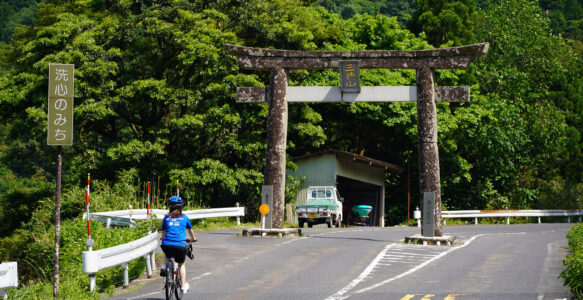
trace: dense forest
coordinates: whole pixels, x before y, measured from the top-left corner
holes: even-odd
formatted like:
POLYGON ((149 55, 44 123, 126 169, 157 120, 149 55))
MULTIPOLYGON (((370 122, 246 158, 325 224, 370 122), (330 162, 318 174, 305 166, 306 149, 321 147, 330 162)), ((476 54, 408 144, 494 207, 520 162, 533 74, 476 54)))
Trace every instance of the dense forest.
MULTIPOLYGON (((234 102, 236 86, 268 86, 270 74, 240 70, 234 57, 224 54, 223 43, 257 47, 305 50, 416 50, 490 42, 489 55, 474 61, 468 70, 436 70, 436 85, 471 85, 471 103, 439 103, 438 108, 439 146, 443 204, 445 209, 552 208, 583 208, 583 69, 581 37, 583 1, 555 0, 430 1, 304 0, 173 0, 58 0, 26 1, 14 0, 1 2, 0 46, 0 224, 0 260, 13 260, 20 246, 42 239, 49 240, 55 197, 56 149, 46 145, 48 70, 49 63, 75 64, 74 145, 64 148, 63 185, 63 218, 76 219, 84 208, 82 191, 88 172, 95 181, 95 210, 143 206, 143 182, 155 182, 157 198, 164 199, 176 181, 180 182, 182 194, 190 207, 226 207, 238 202, 254 211, 258 206, 266 150, 267 104, 239 105, 234 102)), ((293 168, 292 157, 329 149, 348 151, 403 166, 411 165, 412 203, 417 203, 417 116, 415 103, 355 103, 347 104, 295 104, 289 106, 288 165, 293 168)), ((406 220, 407 174, 387 173, 387 224, 397 224, 406 220)), ((362 85, 415 85, 414 70, 361 70, 362 85)), ((292 71, 289 85, 339 85, 337 71, 292 71)))

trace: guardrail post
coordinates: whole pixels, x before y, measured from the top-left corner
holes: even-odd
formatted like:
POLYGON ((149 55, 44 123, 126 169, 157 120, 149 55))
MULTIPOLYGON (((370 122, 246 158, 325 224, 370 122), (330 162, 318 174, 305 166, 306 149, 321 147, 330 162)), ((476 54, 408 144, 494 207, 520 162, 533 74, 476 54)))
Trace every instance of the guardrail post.
POLYGON ((570 217, 566 218, 568 219, 568 223, 571 223, 571 221, 570 217))
POLYGON ((111 218, 107 218, 106 225, 106 229, 110 229, 111 222, 111 218))
MULTIPOLYGON (((241 225, 240 221, 240 217, 238 216, 236 217, 237 223, 237 225, 241 225)), ((240 205, 237 201, 236 206, 238 209, 240 206, 240 205)))
POLYGON ((475 221, 475 225, 478 225, 478 219, 476 216, 475 221))
POLYGON ((541 217, 538 217, 538 224, 541 224, 541 217))
POLYGON ((506 224, 509 225, 509 217, 507 217, 506 220, 506 224))
POLYGON ((152 272, 155 272, 156 271, 156 267, 155 252, 153 252, 155 251, 151 252, 150 257, 150 262, 152 270, 152 272))
POLYGON ((129 287, 129 267, 128 263, 124 263, 123 265, 122 263, 123 273, 123 289, 128 289, 129 287))
POLYGON ((95 289, 96 285, 96 274, 94 273, 90 274, 89 275, 89 290, 92 291, 95 289))
POLYGON ((147 278, 152 278, 151 257, 150 259, 150 253, 144 256, 145 261, 146 269, 147 278))
POLYGON ((0 299, 8 299, 7 295, 7 291, 3 289, 1 289, 0 292, 0 299))

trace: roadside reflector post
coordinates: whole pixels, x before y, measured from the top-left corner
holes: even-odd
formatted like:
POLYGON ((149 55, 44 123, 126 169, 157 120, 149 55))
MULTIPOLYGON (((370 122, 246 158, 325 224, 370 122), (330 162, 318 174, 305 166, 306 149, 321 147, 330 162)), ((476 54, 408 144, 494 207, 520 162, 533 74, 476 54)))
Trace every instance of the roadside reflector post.
POLYGON ((150 217, 150 183, 148 180, 147 187, 147 218, 149 221, 150 217))

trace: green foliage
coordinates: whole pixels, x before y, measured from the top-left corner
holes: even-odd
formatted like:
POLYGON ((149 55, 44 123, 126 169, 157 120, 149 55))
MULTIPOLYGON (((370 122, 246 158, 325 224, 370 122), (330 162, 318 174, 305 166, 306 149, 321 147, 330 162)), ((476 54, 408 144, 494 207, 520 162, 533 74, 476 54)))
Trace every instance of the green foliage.
POLYGON ((410 22, 409 26, 414 33, 425 32, 430 43, 436 47, 445 44, 450 41, 456 45, 471 44, 474 40, 474 31, 475 5, 473 0, 452 1, 440 0, 420 0, 417 2, 418 8, 410 22))
MULTIPOLYGON (((50 225, 50 218, 43 212, 54 206, 53 202, 46 201, 46 206, 37 210, 31 222, 11 236, 0 240, 1 261, 14 260, 18 261, 19 275, 19 282, 22 288, 8 290, 10 299, 46 299, 52 297, 52 281, 54 260, 54 226, 50 225)), ((88 275, 82 272, 82 252, 87 250, 86 246, 87 232, 86 223, 81 217, 63 221, 61 229, 60 262, 60 283, 59 295, 61 299, 100 299, 100 293, 112 294, 114 286, 120 286, 123 282, 121 267, 115 267, 104 270, 97 273, 97 290, 93 292, 88 291, 88 275)), ((93 250, 97 250, 123 244, 145 236, 152 229, 149 225, 141 223, 132 228, 122 228, 111 230, 107 230, 104 225, 98 222, 91 222, 92 238, 95 242, 93 250)), ((129 263, 131 279, 137 278, 146 268, 143 260, 138 259, 129 263)))
MULTIPOLYGON (((83 209, 85 174, 92 173, 92 211, 145 207, 145 182, 153 182, 153 207, 163 208, 166 198, 174 193, 176 180, 189 208, 234 206, 237 202, 255 212, 258 206, 264 167, 268 105, 235 105, 236 86, 269 86, 269 72, 240 70, 235 58, 224 54, 223 44, 306 50, 419 50, 489 41, 489 54, 473 61, 469 71, 435 70, 436 85, 471 85, 471 103, 438 103, 439 150, 443 203, 448 209, 517 208, 574 208, 583 206, 583 93, 581 44, 553 34, 555 21, 530 0, 470 1, 319 1, 320 7, 312 0, 145 1, 101 0, 46 1, 39 5, 36 21, 16 27, 9 44, 0 44, 0 219, 0 246, 8 248, 39 242, 38 246, 26 253, 40 257, 37 265, 12 250, 0 252, 8 259, 22 259, 28 283, 38 283, 20 297, 50 294, 51 234, 56 149, 46 146, 46 98, 48 63, 75 63, 75 119, 74 146, 64 148, 63 212, 65 228, 82 241, 66 241, 77 260, 83 247, 82 226, 77 224, 83 209), (402 27, 417 4, 419 9, 410 23, 413 32, 402 27)), ((411 164, 412 203, 417 203, 417 111, 415 103, 378 103, 298 104, 289 105, 288 158, 331 148, 353 152, 400 165, 411 164)), ((362 85, 415 85, 415 70, 366 70, 361 70, 362 85)), ((339 83, 337 70, 311 71, 298 70, 289 72, 290 86, 333 86, 339 83)), ((391 203, 403 203, 408 189, 405 174, 386 173, 386 190, 391 192, 391 203)), ((404 203, 386 207, 390 225, 401 223, 407 211, 404 203)), ((292 203, 301 178, 288 180, 285 202, 292 203)), ((114 279, 103 279, 102 291, 109 290, 114 279)), ((256 221, 256 214, 248 214, 247 221, 256 221)), ((566 20, 577 20, 575 10, 566 20)))
POLYGON ((41 0, 5 0, 0 3, 0 42, 9 42, 11 36, 16 26, 23 24, 26 25, 32 25, 33 21, 36 16, 37 5, 41 0))
POLYGON ((576 299, 579 299, 583 297, 583 223, 579 223, 578 225, 572 227, 567 235, 569 248, 571 255, 567 256, 564 261, 564 265, 566 265, 566 269, 559 276, 563 278, 565 285, 569 286, 571 292, 576 299))
POLYGON ((351 18, 359 14, 363 14, 374 15, 381 14, 392 17, 397 17, 399 23, 403 26, 409 21, 416 8, 416 0, 379 1, 369 0, 319 0, 318 4, 325 8, 329 11, 340 15, 345 19, 351 18))

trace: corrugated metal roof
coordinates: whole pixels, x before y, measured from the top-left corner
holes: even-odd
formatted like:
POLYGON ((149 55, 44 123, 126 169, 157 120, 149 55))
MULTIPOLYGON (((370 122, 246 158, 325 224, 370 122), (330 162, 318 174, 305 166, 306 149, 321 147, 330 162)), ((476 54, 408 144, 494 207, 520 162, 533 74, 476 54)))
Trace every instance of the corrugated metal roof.
POLYGON ((400 173, 406 170, 405 168, 397 165, 385 162, 367 157, 357 154, 333 149, 329 149, 324 151, 308 154, 294 158, 293 160, 296 161, 313 157, 326 154, 334 154, 339 157, 347 158, 355 162, 367 164, 370 166, 383 169, 386 171, 390 171, 400 173))

